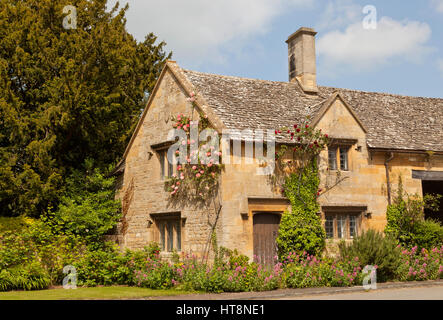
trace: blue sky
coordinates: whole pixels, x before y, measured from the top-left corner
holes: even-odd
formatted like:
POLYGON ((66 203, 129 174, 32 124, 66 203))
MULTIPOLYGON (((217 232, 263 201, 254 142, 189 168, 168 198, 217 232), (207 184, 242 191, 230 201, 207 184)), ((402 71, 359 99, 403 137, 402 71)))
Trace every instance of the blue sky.
POLYGON ((288 36, 302 26, 314 28, 318 33, 316 37, 317 65, 317 80, 319 85, 370 91, 388 92, 407 95, 443 98, 443 0, 403 1, 311 0, 163 0, 122 0, 121 4, 128 2, 130 7, 127 16, 127 30, 141 41, 147 33, 152 32, 168 43, 167 49, 173 51, 173 58, 181 67, 205 72, 287 82, 287 46, 285 42, 288 36), (366 5, 374 5, 377 15, 377 28, 369 30, 363 29, 362 22, 367 14, 361 12, 366 5))

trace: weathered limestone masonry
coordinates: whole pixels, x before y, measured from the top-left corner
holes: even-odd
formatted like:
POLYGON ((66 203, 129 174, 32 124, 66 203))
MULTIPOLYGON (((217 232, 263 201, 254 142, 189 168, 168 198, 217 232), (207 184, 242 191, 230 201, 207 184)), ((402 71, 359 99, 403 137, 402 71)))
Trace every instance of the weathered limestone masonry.
POLYGON ((188 96, 170 71, 165 71, 152 100, 129 150, 125 158, 124 177, 118 196, 123 200, 127 194, 132 193, 127 204, 123 203, 123 208, 127 210, 121 230, 123 228, 122 246, 130 248, 142 248, 150 242, 159 240, 159 236, 152 221, 150 214, 166 213, 180 211, 182 220, 182 240, 188 252, 200 252, 207 241, 209 231, 206 216, 206 210, 197 210, 190 205, 182 208, 174 208, 168 200, 168 194, 164 190, 164 181, 161 177, 159 155, 150 146, 167 140, 167 133, 172 127, 171 116, 181 113, 192 115, 191 104, 186 100, 188 96))
MULTIPOLYGON (((298 123, 309 117, 311 125, 328 134, 335 146, 347 146, 347 168, 340 171, 341 183, 319 197, 323 222, 328 214, 337 217, 358 213, 358 232, 372 228, 382 231, 386 223, 386 209, 389 199, 394 197, 399 175, 408 194, 423 194, 422 180, 441 183, 438 192, 443 194, 443 99, 412 97, 318 86, 316 82, 314 31, 308 28, 302 28, 288 38, 290 82, 277 82, 209 74, 182 69, 173 60, 167 63, 150 98, 131 140, 116 171, 119 178, 118 196, 122 201, 124 216, 118 231, 121 247, 141 248, 153 240, 159 242, 161 237, 171 237, 161 233, 158 219, 174 215, 179 217, 181 227, 174 239, 181 239, 181 251, 202 254, 209 237, 208 215, 213 209, 195 208, 191 202, 178 205, 171 204, 161 176, 161 160, 158 146, 168 146, 168 132, 172 127, 171 116, 180 113, 197 116, 187 98, 195 91, 197 108, 208 116, 208 120, 219 133, 224 129, 268 129, 273 130, 298 123)), ((266 224, 276 223, 274 218, 289 208, 289 202, 271 184, 268 176, 257 175, 258 161, 247 164, 243 143, 241 156, 228 155, 230 160, 220 178, 220 196, 222 208, 217 228, 218 245, 236 249, 250 257, 271 252, 275 236, 275 228, 266 229, 266 224), (258 230, 270 230, 265 242, 257 240, 258 230)), ((321 186, 333 185, 337 177, 335 168, 328 171, 330 153, 328 148, 320 154, 321 177, 321 186)), ((277 135, 277 144, 290 143, 283 136, 277 135)))

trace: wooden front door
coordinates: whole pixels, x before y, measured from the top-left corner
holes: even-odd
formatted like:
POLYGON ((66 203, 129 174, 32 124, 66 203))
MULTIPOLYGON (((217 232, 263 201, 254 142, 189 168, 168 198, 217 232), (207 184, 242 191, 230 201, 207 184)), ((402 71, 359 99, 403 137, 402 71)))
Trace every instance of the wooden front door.
POLYGON ((274 258, 277 254, 277 250, 276 239, 277 238, 280 220, 280 214, 272 213, 261 212, 259 213, 255 213, 253 217, 253 241, 255 261, 269 265, 274 264, 274 258))

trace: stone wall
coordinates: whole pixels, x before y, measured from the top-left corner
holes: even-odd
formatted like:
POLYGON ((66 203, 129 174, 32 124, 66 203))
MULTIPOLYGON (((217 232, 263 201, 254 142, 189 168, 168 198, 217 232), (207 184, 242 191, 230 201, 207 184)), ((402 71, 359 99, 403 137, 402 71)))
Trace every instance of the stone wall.
MULTIPOLYGON (((141 248, 152 241, 158 241, 155 223, 150 226, 151 215, 179 211, 186 220, 182 228, 182 251, 201 254, 209 236, 209 226, 207 222, 208 209, 194 208, 189 204, 184 207, 175 206, 169 202, 168 195, 164 190, 164 182, 160 176, 160 162, 157 154, 150 146, 167 140, 167 133, 172 127, 170 117, 181 112, 191 116, 194 112, 183 89, 171 72, 167 69, 153 95, 152 101, 126 157, 124 173, 118 195, 122 200, 125 216, 120 226, 120 240, 123 247, 133 248, 141 248)), ((367 206, 367 212, 372 214, 367 218, 363 216, 362 229, 373 228, 382 231, 386 223, 387 191, 385 165, 386 152, 370 152, 367 147, 365 130, 346 106, 340 99, 336 99, 315 126, 335 138, 352 139, 356 141, 349 150, 349 171, 341 173, 342 182, 320 197, 319 201, 322 206, 367 206)), ((217 227, 218 245, 236 249, 252 258, 253 252, 253 213, 259 211, 283 212, 289 205, 278 190, 274 188, 270 182, 269 177, 257 174, 258 163, 254 158, 252 164, 246 163, 246 158, 230 156, 230 164, 225 165, 225 169, 221 176, 221 196, 222 211, 217 227), (236 160, 241 162, 235 165, 236 160)), ((393 195, 397 186, 398 176, 402 176, 405 189, 409 194, 421 193, 421 180, 412 179, 412 170, 443 170, 443 158, 436 156, 430 161, 427 155, 395 153, 393 159, 388 163, 393 195)), ((333 184, 336 178, 336 172, 328 172, 321 175, 321 184, 333 184)), ((321 153, 320 169, 324 169, 327 164, 327 150, 321 153)))
POLYGON ((193 114, 198 120, 198 114, 192 110, 191 103, 186 100, 187 96, 170 71, 168 69, 161 80, 157 89, 153 94, 153 99, 131 146, 126 157, 124 174, 118 196, 122 201, 125 215, 122 224, 122 236, 121 243, 123 247, 134 249, 143 247, 150 242, 159 240, 155 223, 150 225, 151 218, 150 214, 181 212, 181 218, 185 220, 182 230, 182 247, 184 251, 197 254, 201 252, 207 241, 209 233, 209 228, 207 222, 207 210, 187 206, 183 208, 170 203, 167 192, 164 191, 164 182, 161 177, 160 163, 158 154, 150 146, 167 140, 167 133, 172 127, 171 116, 183 113, 190 116, 193 114))

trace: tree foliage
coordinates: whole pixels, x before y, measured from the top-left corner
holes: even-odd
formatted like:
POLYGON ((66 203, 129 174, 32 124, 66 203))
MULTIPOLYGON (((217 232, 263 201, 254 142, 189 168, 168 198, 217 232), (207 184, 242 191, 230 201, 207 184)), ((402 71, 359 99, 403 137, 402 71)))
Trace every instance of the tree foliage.
POLYGON ((114 162, 122 153, 134 128, 147 97, 151 91, 164 63, 171 56, 164 52, 164 42, 157 43, 155 34, 149 33, 143 42, 137 42, 125 29, 127 8, 114 7, 108 10, 106 0, 27 0, 0 0, 0 215, 9 216, 24 214, 37 217, 50 206, 57 204, 59 191, 66 176, 70 174, 68 168, 78 169, 86 158, 92 158, 102 167, 114 162), (75 5, 77 13, 77 29, 64 29, 63 20, 66 15, 63 11, 65 5, 75 5))
POLYGON ((62 232, 66 234, 72 234, 86 240, 89 245, 99 245, 103 239, 103 236, 116 226, 116 224, 121 217, 120 211, 121 207, 120 200, 114 198, 114 192, 115 188, 114 181, 115 177, 107 177, 97 168, 93 169, 93 162, 87 159, 84 170, 75 170, 66 180, 66 190, 61 198, 59 207, 53 214, 53 221, 62 232))

